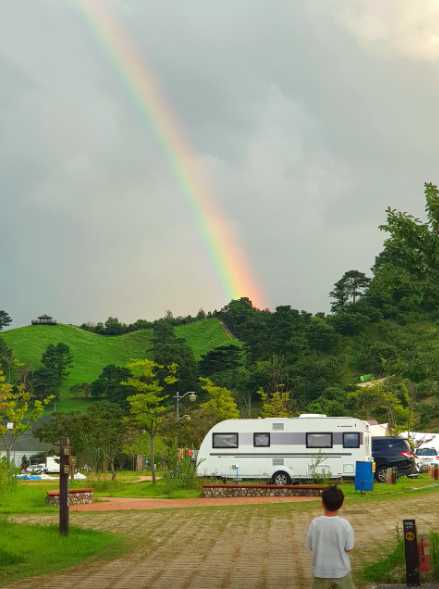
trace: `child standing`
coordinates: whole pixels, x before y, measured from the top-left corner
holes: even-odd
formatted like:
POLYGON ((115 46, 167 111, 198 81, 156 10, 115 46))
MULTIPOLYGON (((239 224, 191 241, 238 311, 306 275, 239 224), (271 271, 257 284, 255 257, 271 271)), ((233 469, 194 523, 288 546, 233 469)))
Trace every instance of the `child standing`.
POLYGON ((352 527, 347 520, 338 516, 338 510, 343 506, 344 495, 341 490, 334 486, 325 490, 322 494, 322 505, 325 515, 314 518, 309 526, 306 544, 313 554, 313 589, 355 589, 351 574, 351 565, 348 553, 354 548, 354 535, 352 527))

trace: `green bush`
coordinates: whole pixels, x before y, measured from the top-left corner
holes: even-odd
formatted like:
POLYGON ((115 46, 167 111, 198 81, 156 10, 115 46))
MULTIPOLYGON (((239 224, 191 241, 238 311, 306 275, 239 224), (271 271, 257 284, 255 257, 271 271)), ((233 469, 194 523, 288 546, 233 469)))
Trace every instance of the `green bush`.
POLYGON ((179 489, 197 489, 199 486, 199 480, 196 473, 196 466, 191 457, 187 456, 179 457, 175 448, 170 448, 167 458, 167 465, 164 474, 163 479, 166 491, 169 492, 179 489))

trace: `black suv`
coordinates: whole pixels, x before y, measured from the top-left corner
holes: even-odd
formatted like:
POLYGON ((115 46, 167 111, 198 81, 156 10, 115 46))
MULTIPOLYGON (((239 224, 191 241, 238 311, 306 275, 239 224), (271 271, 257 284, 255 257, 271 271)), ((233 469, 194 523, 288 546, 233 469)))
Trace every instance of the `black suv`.
POLYGON ((398 476, 415 474, 417 471, 415 456, 412 452, 407 441, 398 437, 372 437, 372 453, 376 466, 375 478, 379 481, 384 481, 386 469, 393 467, 397 470, 398 476))

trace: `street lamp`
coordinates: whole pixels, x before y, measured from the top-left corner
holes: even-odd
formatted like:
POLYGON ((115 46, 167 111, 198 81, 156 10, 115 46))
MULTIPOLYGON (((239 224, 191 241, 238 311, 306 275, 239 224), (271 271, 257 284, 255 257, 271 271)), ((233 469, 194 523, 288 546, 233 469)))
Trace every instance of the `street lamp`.
POLYGON ((192 391, 190 391, 183 394, 177 392, 174 398, 176 401, 176 421, 178 422, 180 419, 180 401, 186 397, 188 397, 190 402, 195 402, 197 398, 197 394, 192 391))

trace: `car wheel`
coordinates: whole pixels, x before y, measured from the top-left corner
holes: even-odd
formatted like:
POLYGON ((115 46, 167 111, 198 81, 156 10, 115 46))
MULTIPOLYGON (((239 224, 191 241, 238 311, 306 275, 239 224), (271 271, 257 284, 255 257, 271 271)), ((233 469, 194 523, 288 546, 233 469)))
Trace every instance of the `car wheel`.
POLYGON ((376 480, 383 483, 386 482, 386 470, 388 470, 384 467, 381 467, 377 469, 376 474, 376 480))
POLYGON ((276 485, 286 485, 291 483, 291 479, 287 472, 282 471, 278 471, 273 475, 272 479, 272 483, 276 485))

